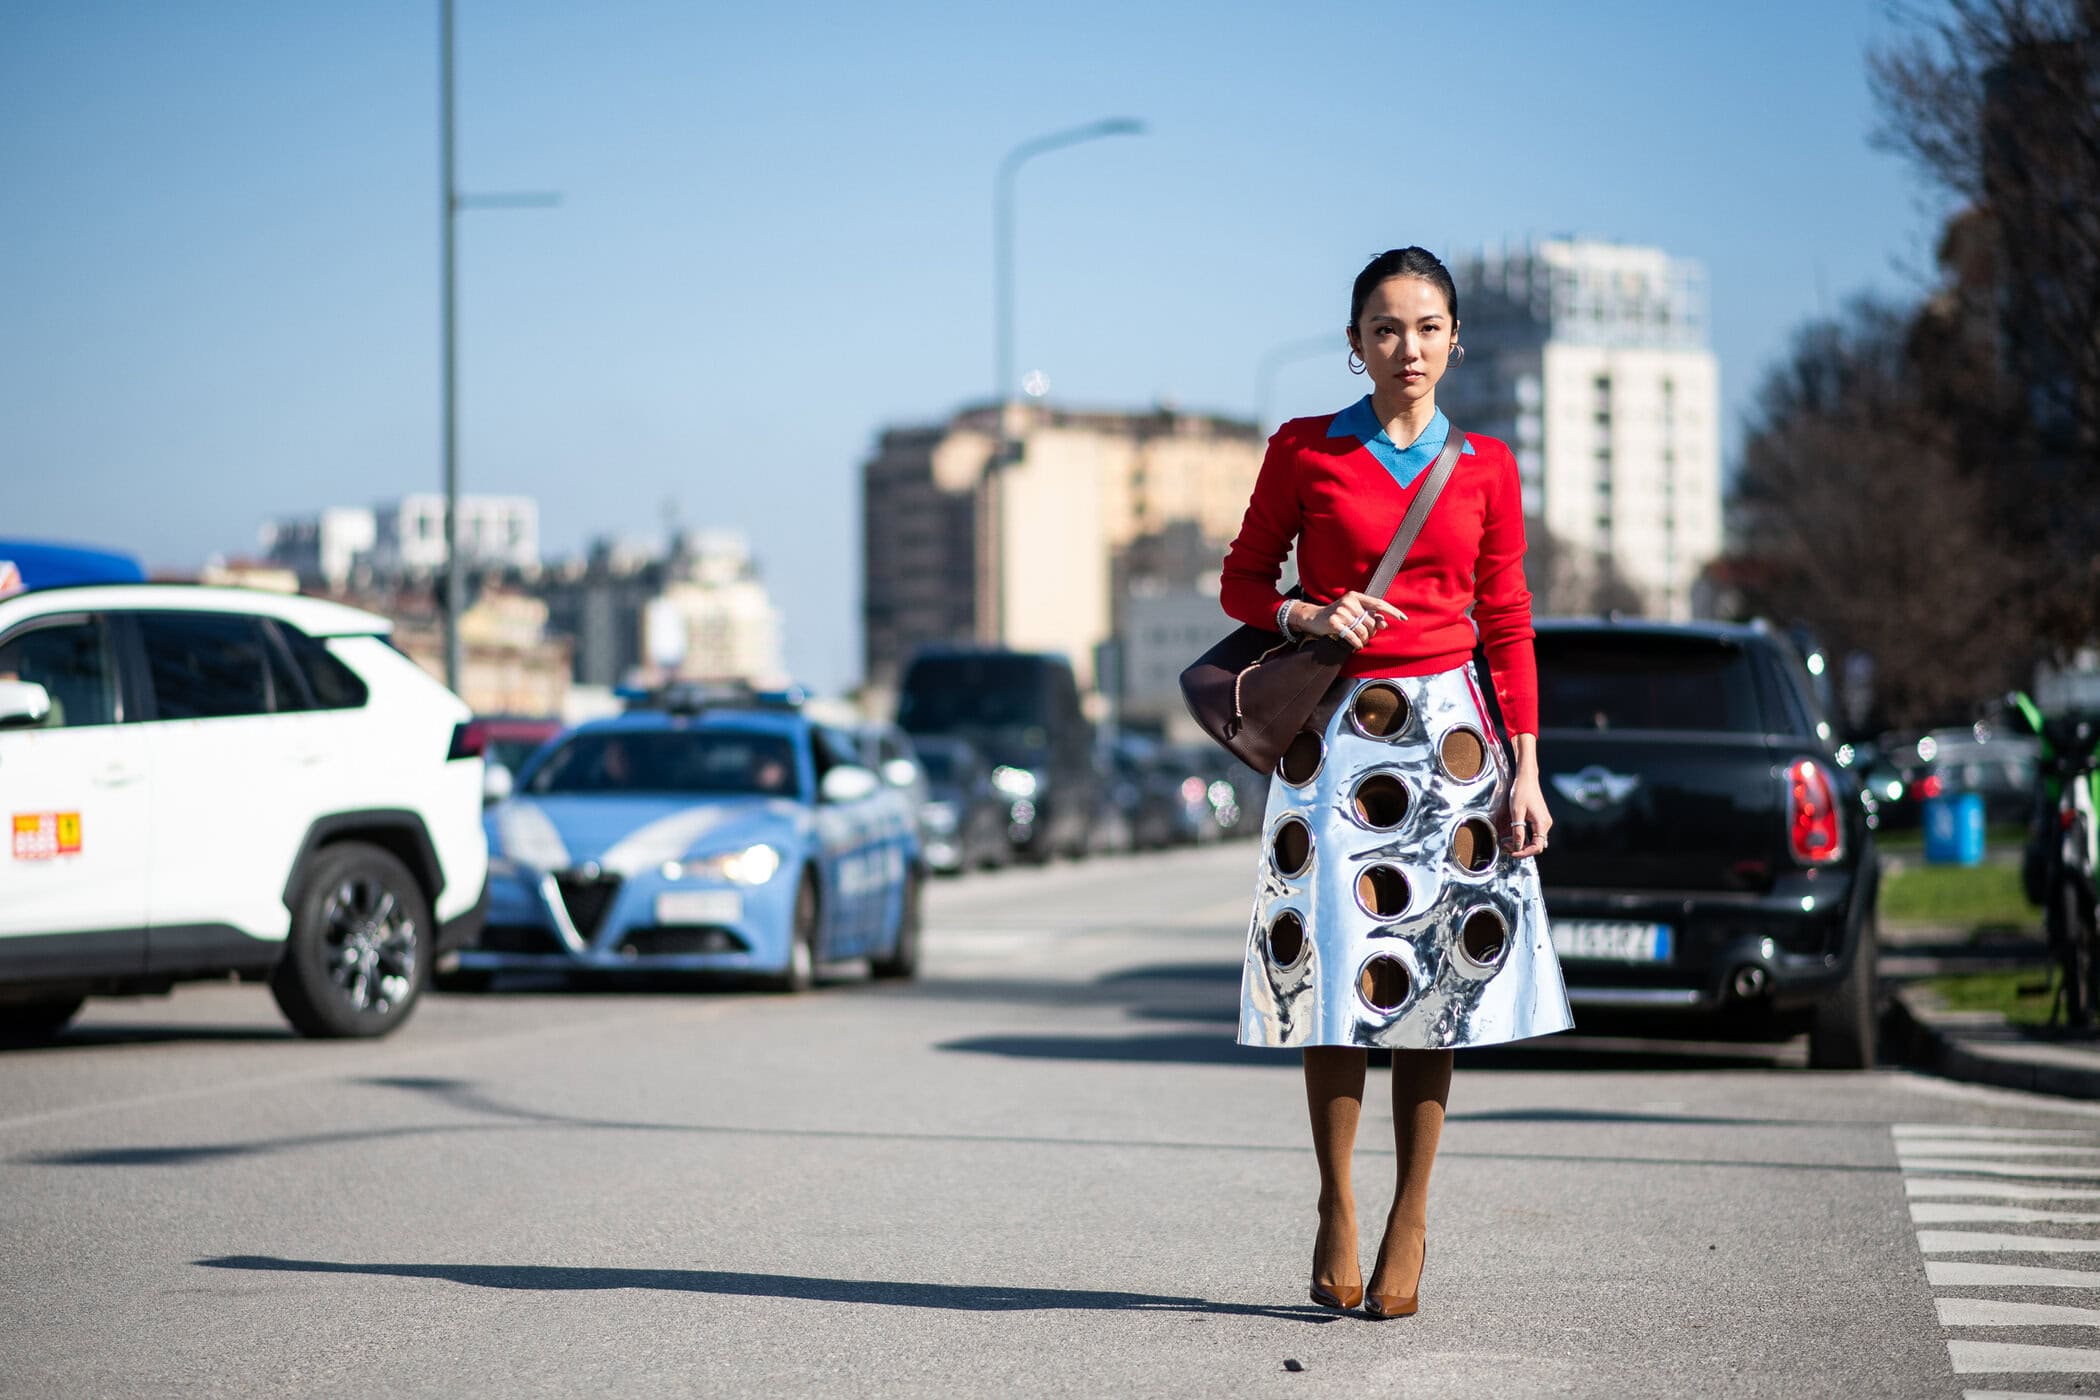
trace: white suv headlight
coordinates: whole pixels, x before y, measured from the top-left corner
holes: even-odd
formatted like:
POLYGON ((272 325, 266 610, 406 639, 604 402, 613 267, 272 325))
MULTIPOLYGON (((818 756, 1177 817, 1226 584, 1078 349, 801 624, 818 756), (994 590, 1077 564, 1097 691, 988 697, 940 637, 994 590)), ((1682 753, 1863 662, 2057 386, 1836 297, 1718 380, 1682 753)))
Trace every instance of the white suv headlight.
POLYGON ((759 885, 768 882, 781 867, 781 854, 770 845, 759 844, 737 851, 679 862, 666 862, 662 872, 667 879, 703 877, 724 878, 740 884, 759 885))

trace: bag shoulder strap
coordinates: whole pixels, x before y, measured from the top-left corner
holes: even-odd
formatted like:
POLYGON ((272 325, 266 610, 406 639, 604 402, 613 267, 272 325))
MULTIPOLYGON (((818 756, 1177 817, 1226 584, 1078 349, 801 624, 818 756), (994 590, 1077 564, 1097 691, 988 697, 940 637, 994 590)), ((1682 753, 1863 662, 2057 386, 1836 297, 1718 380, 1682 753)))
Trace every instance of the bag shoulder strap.
POLYGON ((1464 447, 1465 435, 1456 424, 1450 424, 1445 443, 1426 480, 1395 533, 1364 592, 1373 598, 1382 598, 1396 577, 1403 562, 1426 519, 1453 472, 1464 447))

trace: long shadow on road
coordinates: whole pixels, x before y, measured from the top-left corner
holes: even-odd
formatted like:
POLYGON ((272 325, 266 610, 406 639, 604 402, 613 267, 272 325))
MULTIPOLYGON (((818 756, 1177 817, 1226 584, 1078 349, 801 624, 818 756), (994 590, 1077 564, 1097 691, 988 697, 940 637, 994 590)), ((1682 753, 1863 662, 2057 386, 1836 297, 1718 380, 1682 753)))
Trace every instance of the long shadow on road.
MULTIPOLYGON (((898 989, 895 994, 923 999, 1118 1008, 1133 1022, 1174 1024, 1177 1028, 1120 1033, 1006 1032, 959 1037, 940 1044, 945 1051, 1041 1060, 1297 1068, 1298 1054, 1240 1046, 1233 1040, 1239 1014, 1239 962, 1165 963, 1114 970, 1088 981, 932 981, 898 989)), ((1581 1031, 1520 1044, 1467 1050, 1462 1064, 1469 1071, 1557 1071, 1694 1072, 1773 1069, 1795 1056, 1783 1044, 1648 1038, 1658 1028, 1633 1016, 1580 1012, 1581 1031)))
POLYGON ((548 1292, 626 1289, 643 1289, 729 1296, 982 1312, 1019 1311, 1099 1311, 1184 1312, 1322 1323, 1340 1320, 1335 1313, 1311 1307, 1274 1307, 1214 1302, 1203 1298, 1114 1291, 858 1280, 694 1269, 659 1269, 534 1265, 418 1264, 362 1264, 256 1256, 226 1256, 195 1261, 202 1267, 233 1270, 378 1276, 439 1280, 475 1287, 548 1292))
MULTIPOLYGON (((876 1142, 952 1147, 1264 1154, 1297 1157, 1307 1150, 1300 1144, 929 1131, 802 1127, 599 1119, 536 1109, 502 1101, 467 1081, 420 1077, 384 1077, 360 1081, 367 1085, 425 1097, 471 1117, 462 1120, 363 1128, 214 1143, 100 1147, 25 1154, 8 1159, 9 1165, 70 1168, 184 1168, 243 1158, 428 1137, 546 1131, 643 1133, 692 1137, 753 1138, 841 1144, 876 1142)), ((1599 1166, 1632 1165, 1798 1172, 1894 1173, 1897 1165, 1813 1162, 1715 1157, 1686 1158, 1586 1153, 1446 1150, 1445 1158, 1599 1166)), ((1791 1120, 1530 1109, 1478 1114, 1478 1120, 1725 1125, 1763 1127, 1788 1124, 1791 1120)), ((1358 1149, 1361 1155, 1391 1155, 1389 1147, 1369 1142, 1358 1149)), ((1857 1125, 1880 1136, 1880 1124, 1857 1125)))

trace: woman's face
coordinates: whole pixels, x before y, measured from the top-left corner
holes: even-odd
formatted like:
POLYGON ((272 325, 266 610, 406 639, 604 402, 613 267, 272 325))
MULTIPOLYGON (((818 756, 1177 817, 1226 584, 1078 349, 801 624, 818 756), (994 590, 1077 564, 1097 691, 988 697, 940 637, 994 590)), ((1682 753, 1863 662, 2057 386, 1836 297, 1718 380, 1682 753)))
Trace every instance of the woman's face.
POLYGON ((1367 376, 1384 397, 1411 401, 1431 394, 1446 369, 1458 327, 1439 288, 1420 277, 1402 276, 1386 280, 1370 292, 1356 326, 1349 330, 1350 343, 1365 363, 1367 376))

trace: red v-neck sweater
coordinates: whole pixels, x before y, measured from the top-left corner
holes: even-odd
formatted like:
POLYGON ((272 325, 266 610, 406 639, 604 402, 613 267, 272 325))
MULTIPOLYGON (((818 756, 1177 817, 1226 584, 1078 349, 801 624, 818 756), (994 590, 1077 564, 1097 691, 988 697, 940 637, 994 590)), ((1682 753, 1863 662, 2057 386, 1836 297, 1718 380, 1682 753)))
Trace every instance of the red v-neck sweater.
MULTIPOLYGON (((1469 661, 1477 641, 1484 643, 1504 721, 1511 733, 1537 733, 1537 684, 1529 590, 1523 572, 1525 534, 1517 465, 1505 443, 1467 433, 1473 452, 1463 453, 1385 598, 1407 615, 1407 622, 1391 622, 1345 664, 1344 674, 1367 677, 1435 674, 1469 661)), ((1245 624, 1273 630, 1282 596, 1275 588, 1294 540, 1305 599, 1322 606, 1366 584, 1411 502, 1432 473, 1426 468, 1404 489, 1358 439, 1327 436, 1332 415, 1287 421, 1272 437, 1238 536, 1223 561, 1221 602, 1227 614, 1245 624)))

